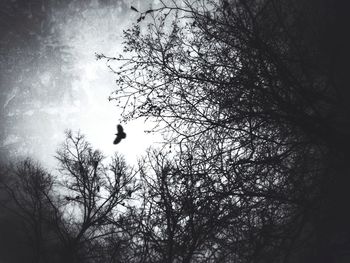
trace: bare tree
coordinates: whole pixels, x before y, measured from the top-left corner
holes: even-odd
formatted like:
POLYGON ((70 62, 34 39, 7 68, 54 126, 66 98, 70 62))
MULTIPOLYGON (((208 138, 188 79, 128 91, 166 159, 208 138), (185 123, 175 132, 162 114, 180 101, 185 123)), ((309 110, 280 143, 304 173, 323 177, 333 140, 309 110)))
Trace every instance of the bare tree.
POLYGON ((111 162, 108 166, 103 163, 104 158, 100 152, 92 149, 90 145, 80 133, 74 134, 71 132, 67 132, 65 141, 57 152, 57 158, 60 164, 60 172, 62 176, 65 204, 64 211, 66 223, 65 228, 68 232, 68 236, 62 235, 67 251, 68 260, 72 262, 81 262, 78 260, 89 260, 89 256, 97 253, 88 253, 92 246, 98 245, 98 239, 114 234, 116 230, 110 226, 117 225, 117 219, 123 212, 123 207, 128 201, 132 200, 132 193, 138 189, 134 179, 135 172, 128 168, 123 158, 117 155, 113 157, 111 162))
POLYGON ((135 228, 139 229, 135 236, 137 240, 134 251, 138 251, 137 257, 142 258, 144 262, 240 262, 281 260, 289 253, 288 249, 301 228, 300 224, 306 215, 295 213, 295 209, 302 206, 303 201, 288 192, 290 187, 289 182, 280 181, 280 174, 276 174, 272 169, 264 171, 266 166, 261 164, 261 169, 257 171, 258 167, 253 168, 245 163, 235 164, 219 155, 213 156, 212 151, 217 152, 209 142, 201 147, 190 148, 174 155, 156 151, 148 153, 148 158, 143 160, 141 172, 141 183, 144 187, 140 198, 143 202, 140 210, 133 215, 135 228))
MULTIPOLYGON (((106 59, 117 78, 118 89, 111 95, 111 99, 120 102, 125 120, 141 117, 152 118, 158 123, 154 130, 165 130, 168 142, 179 153, 184 146, 191 144, 202 150, 207 141, 212 150, 198 156, 204 163, 214 159, 217 163, 217 170, 209 178, 226 174, 229 179, 240 186, 238 193, 226 182, 224 194, 230 194, 229 189, 252 202, 245 217, 240 218, 242 224, 251 218, 250 224, 244 227, 255 231, 248 231, 251 241, 240 247, 241 242, 231 242, 221 238, 221 245, 228 248, 232 245, 242 252, 237 260, 264 262, 293 260, 300 252, 296 252, 303 239, 310 241, 304 260, 327 260, 338 252, 330 252, 324 248, 337 242, 343 230, 349 231, 345 218, 350 218, 343 208, 348 195, 343 186, 348 184, 347 149, 349 144, 345 105, 342 97, 347 93, 336 82, 332 66, 333 54, 325 52, 320 40, 326 37, 320 26, 324 22, 323 15, 327 15, 325 1, 319 4, 296 1, 209 1, 196 0, 179 2, 174 1, 162 2, 159 7, 141 12, 137 24, 125 32, 125 54, 118 57, 109 57, 102 54, 97 55, 97 59, 106 59), (272 216, 277 205, 278 214, 272 216), (254 249, 244 246, 254 244, 254 249), (270 228, 263 228, 267 221, 270 228), (284 251, 277 258, 278 251, 284 251), (315 257, 313 250, 319 251, 315 257)), ((171 211, 164 192, 162 211, 171 211)), ((172 252, 168 250, 166 261, 175 260, 172 252)), ((171 225, 167 224, 169 233, 167 243, 171 242, 171 225)))
POLYGON ((49 252, 54 253, 52 245, 55 241, 55 235, 51 225, 51 219, 55 213, 55 207, 52 206, 54 198, 53 188, 54 180, 52 176, 42 168, 39 164, 28 158, 15 164, 9 166, 3 171, 4 175, 1 182, 1 190, 6 194, 2 195, 1 205, 7 213, 13 214, 15 219, 14 222, 18 222, 18 226, 24 233, 27 246, 31 248, 32 262, 53 262, 48 259, 49 252))

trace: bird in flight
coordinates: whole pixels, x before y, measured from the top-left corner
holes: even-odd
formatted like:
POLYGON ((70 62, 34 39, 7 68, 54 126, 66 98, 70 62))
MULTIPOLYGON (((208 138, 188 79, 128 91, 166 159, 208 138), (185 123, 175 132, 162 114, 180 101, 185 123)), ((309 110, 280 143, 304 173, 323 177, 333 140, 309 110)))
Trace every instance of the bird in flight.
POLYGON ((123 127, 119 124, 118 123, 117 128, 118 133, 116 135, 115 133, 116 137, 113 143, 113 144, 117 144, 120 143, 121 140, 125 138, 126 138, 126 134, 123 129, 123 127))

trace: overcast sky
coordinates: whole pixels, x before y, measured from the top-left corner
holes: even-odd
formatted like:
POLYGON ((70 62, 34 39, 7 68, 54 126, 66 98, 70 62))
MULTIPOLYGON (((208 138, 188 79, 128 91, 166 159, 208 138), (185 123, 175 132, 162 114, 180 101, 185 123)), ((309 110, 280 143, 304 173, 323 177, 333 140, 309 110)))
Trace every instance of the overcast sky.
POLYGON ((122 31, 136 21, 138 14, 129 9, 132 4, 140 10, 148 7, 157 1, 89 0, 72 0, 68 1, 48 0, 2 0, 0 4, 1 29, 0 50, 1 69, 0 78, 1 91, 0 104, 0 120, 1 126, 0 143, 1 157, 10 156, 31 156, 41 161, 48 166, 53 165, 55 151, 64 138, 65 129, 80 130, 95 147, 110 155, 116 150, 124 155, 132 163, 152 142, 161 140, 150 135, 146 136, 144 132, 147 128, 142 121, 130 123, 124 127, 128 138, 116 146, 112 144, 121 113, 112 102, 108 102, 108 97, 115 88, 115 77, 108 69, 103 61, 96 61, 94 52, 114 56, 122 51, 122 31))

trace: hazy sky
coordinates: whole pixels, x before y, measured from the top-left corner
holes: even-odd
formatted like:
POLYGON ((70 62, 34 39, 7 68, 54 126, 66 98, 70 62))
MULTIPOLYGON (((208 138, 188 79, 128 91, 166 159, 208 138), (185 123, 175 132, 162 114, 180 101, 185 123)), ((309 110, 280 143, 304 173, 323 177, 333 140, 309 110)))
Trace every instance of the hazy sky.
POLYGON ((116 146, 112 144, 120 116, 119 110, 107 98, 116 87, 115 77, 108 69, 103 61, 95 61, 95 52, 113 56, 120 52, 122 47, 122 31, 136 21, 138 15, 130 9, 131 4, 140 9, 148 7, 151 2, 156 5, 156 1, 88 0, 73 0, 69 1, 47 0, 2 0, 0 4, 1 12, 1 21, 0 58, 1 62, 0 83, 0 121, 1 125, 0 144, 0 152, 2 159, 6 156, 32 156, 49 165, 53 165, 55 151, 64 138, 64 129, 80 130, 95 147, 110 155, 115 151, 125 154, 128 160, 133 161, 155 140, 161 140, 144 133, 146 127, 142 121, 130 123, 124 127, 128 138, 116 146))

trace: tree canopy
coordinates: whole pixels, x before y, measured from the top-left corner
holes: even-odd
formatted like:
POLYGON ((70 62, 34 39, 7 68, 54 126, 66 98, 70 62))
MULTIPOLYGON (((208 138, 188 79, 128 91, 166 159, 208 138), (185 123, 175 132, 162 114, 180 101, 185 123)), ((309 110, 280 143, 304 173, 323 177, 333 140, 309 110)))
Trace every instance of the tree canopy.
MULTIPOLYGON (((66 132, 66 138, 57 151, 58 170, 55 177, 29 158, 1 170, 0 205, 4 208, 0 219, 0 230, 8 236, 4 226, 27 230, 24 234, 15 232, 9 245, 23 239, 26 256, 33 262, 128 262, 149 263, 232 262, 237 263, 348 262, 350 217, 346 208, 349 196, 348 131, 349 106, 341 54, 344 44, 337 49, 329 37, 340 43, 344 19, 340 4, 331 5, 328 1, 226 0, 168 0, 147 10, 130 9, 139 15, 132 28, 124 31, 124 53, 112 58, 104 54, 96 54, 97 59, 104 59, 115 74, 117 87, 109 98, 121 107, 124 122, 139 118, 149 119, 155 124, 153 131, 163 133, 165 140, 163 147, 149 149, 136 167, 130 167, 118 153, 109 159, 91 145, 81 133, 66 132)), ((118 126, 118 142, 125 137, 122 126, 118 126)), ((11 258, 9 249, 1 260, 11 258)), ((22 258, 13 256, 13 261, 22 262, 22 258)))
MULTIPOLYGON (((117 101, 122 108, 124 120, 143 117, 156 121, 155 131, 163 131, 170 145, 175 145, 175 153, 181 156, 187 153, 184 149, 191 148, 190 154, 195 162, 215 167, 213 172, 205 172, 205 182, 214 187, 219 183, 224 189, 210 189, 237 202, 241 212, 247 209, 248 213, 241 216, 231 212, 231 224, 236 219, 241 223, 251 220, 249 226, 231 235, 239 240, 242 235, 250 236, 243 249, 233 250, 236 246, 226 240, 225 246, 231 246, 230 253, 238 257, 237 261, 245 259, 267 262, 282 260, 293 260, 300 255, 305 261, 329 262, 341 253, 324 249, 338 241, 341 230, 346 232, 350 229, 345 222, 349 215, 344 209, 345 201, 348 197, 343 185, 349 183, 347 178, 348 112, 343 98, 347 95, 341 74, 334 70, 342 67, 342 61, 328 38, 333 36, 340 41, 339 29, 341 18, 337 20, 331 16, 340 11, 341 5, 331 5, 326 1, 313 2, 268 0, 262 1, 215 1, 196 0, 192 1, 162 1, 159 7, 143 11, 135 10, 140 16, 133 28, 126 30, 124 54, 117 57, 110 57, 98 53, 97 58, 106 60, 116 75, 117 88, 110 98, 117 101), (310 244, 303 252, 293 252, 302 242, 310 244), (276 251, 281 251, 279 259, 276 251)), ((224 232, 231 231, 230 224, 225 224, 224 232)), ((214 242, 211 238, 212 248, 223 244, 214 242)), ((207 189, 202 185, 195 188, 207 189)))

